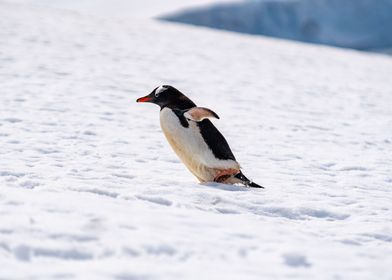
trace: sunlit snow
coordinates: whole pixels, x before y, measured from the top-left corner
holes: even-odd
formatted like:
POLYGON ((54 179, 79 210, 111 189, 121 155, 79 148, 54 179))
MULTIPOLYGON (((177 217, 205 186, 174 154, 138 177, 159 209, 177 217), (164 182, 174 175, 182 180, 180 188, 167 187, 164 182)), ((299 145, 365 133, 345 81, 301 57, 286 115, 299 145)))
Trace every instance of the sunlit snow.
POLYGON ((7 279, 377 279, 390 279, 392 247, 392 82, 392 57, 230 33, 143 19, 102 17, 44 7, 0 1, 0 279, 7 279), (222 118, 213 122, 226 137, 247 176, 264 186, 265 190, 218 184, 200 185, 172 152, 159 127, 159 108, 150 104, 135 103, 136 98, 147 94, 160 84, 170 84, 181 90, 199 105, 213 110, 222 118))

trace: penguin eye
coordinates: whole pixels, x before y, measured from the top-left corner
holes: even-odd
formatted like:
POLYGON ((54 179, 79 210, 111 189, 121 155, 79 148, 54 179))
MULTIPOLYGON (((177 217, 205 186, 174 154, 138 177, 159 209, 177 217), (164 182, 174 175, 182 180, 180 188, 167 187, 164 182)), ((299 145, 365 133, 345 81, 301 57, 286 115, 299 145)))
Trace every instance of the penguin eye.
POLYGON ((158 98, 160 93, 158 92, 156 92, 155 95, 156 98, 158 98))

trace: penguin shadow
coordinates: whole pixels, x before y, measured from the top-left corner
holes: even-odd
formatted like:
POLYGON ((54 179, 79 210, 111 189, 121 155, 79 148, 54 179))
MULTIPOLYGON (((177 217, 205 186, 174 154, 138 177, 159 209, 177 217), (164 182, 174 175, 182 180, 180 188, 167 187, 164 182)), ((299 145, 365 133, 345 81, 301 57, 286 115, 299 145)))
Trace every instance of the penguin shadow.
POLYGON ((245 192, 250 191, 250 188, 238 185, 225 184, 221 183, 213 182, 209 182, 205 183, 200 183, 200 185, 216 189, 225 190, 223 191, 240 192, 245 192))

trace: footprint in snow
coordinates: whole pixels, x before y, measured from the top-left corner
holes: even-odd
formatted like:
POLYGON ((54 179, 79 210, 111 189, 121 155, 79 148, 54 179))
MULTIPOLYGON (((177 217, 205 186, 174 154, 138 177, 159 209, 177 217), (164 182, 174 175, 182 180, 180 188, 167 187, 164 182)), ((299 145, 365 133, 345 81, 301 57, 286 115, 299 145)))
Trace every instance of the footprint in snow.
POLYGON ((308 261, 306 257, 304 255, 296 253, 289 253, 282 256, 285 264, 288 266, 295 267, 310 267, 311 265, 308 261))
POLYGON ((25 181, 19 184, 20 187, 29 189, 33 189, 41 184, 37 183, 39 182, 36 182, 28 180, 26 181, 25 181))
POLYGON ((0 171, 0 177, 2 176, 6 177, 10 176, 15 177, 22 177, 26 175, 27 174, 19 172, 7 171, 0 171))
POLYGON ((3 119, 3 121, 11 123, 17 123, 22 122, 22 120, 17 118, 15 118, 9 117, 11 118, 7 118, 3 119))
POLYGON ((153 203, 166 206, 171 206, 172 204, 172 202, 166 199, 159 197, 145 196, 137 195, 136 198, 153 203))
POLYGON ((131 180, 135 178, 135 176, 127 174, 124 174, 115 173, 111 174, 112 176, 120 178, 125 179, 131 180))
POLYGON ((104 196, 112 198, 116 198, 120 195, 118 193, 105 190, 93 188, 91 189, 74 189, 74 191, 80 192, 84 192, 93 194, 97 195, 104 196))
POLYGON ((321 209, 306 208, 304 207, 300 208, 296 208, 280 207, 275 206, 273 207, 262 207, 260 212, 256 212, 256 214, 262 214, 271 216, 276 217, 283 217, 288 219, 297 220, 302 220, 312 218, 316 218, 330 220, 342 220, 347 219, 350 215, 339 213, 335 213, 327 210, 321 209))

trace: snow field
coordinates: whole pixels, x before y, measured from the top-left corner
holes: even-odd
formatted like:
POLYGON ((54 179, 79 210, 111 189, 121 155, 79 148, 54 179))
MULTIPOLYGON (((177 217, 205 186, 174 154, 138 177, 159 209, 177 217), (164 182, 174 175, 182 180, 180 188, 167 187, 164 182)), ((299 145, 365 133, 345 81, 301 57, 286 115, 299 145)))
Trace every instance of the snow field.
POLYGON ((391 89, 392 57, 248 36, 140 19, 111 19, 0 1, 0 278, 5 279, 240 279, 391 279, 392 230, 391 225, 392 96, 391 89), (180 89, 199 105, 213 109, 222 118, 214 122, 226 137, 247 176, 267 188, 260 190, 217 184, 200 185, 174 155, 159 128, 158 107, 148 104, 136 104, 135 99, 148 93, 159 84, 170 84, 180 89))

